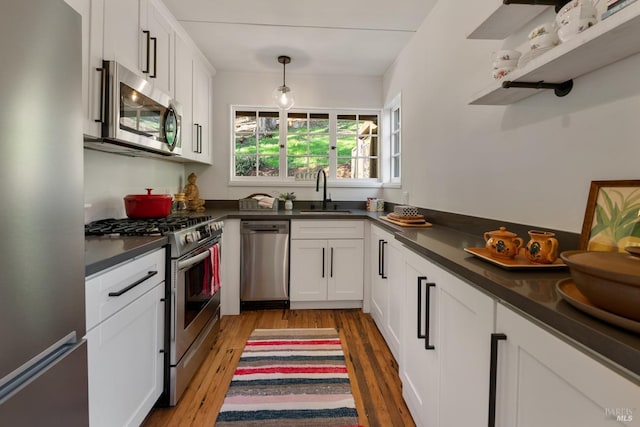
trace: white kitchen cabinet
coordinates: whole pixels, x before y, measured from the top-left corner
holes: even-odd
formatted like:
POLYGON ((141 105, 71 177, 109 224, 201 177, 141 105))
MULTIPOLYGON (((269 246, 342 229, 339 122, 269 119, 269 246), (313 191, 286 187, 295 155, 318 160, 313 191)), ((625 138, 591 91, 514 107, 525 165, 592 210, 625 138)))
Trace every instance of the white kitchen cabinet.
POLYGON ((290 280, 290 302, 355 301, 363 301, 364 266, 364 246, 363 235, 364 225, 362 221, 348 221, 332 220, 321 221, 293 220, 291 225, 290 280), (316 239, 320 235, 333 238, 316 239))
POLYGON ((487 426, 490 349, 490 336, 493 331, 495 306, 494 300, 446 271, 409 250, 405 250, 406 269, 405 276, 406 290, 404 326, 403 330, 400 369, 404 397, 417 425, 450 427, 459 426, 487 426))
POLYGON ((165 295, 165 249, 160 249, 87 278, 86 287, 89 398, 90 426, 139 426, 163 391, 165 295))
POLYGON ((211 74, 195 50, 187 41, 187 37, 176 31, 175 40, 176 61, 175 66, 175 97, 182 107, 182 157, 186 160, 207 164, 211 164, 210 138, 211 127, 210 129, 211 74))
POLYGON ((204 163, 211 164, 211 150, 210 146, 211 140, 211 132, 210 119, 211 111, 210 107, 211 101, 211 75, 202 61, 195 57, 193 61, 193 124, 194 132, 197 131, 196 146, 193 152, 194 156, 194 160, 204 163))
POLYGON ((164 6, 153 0, 109 0, 105 2, 104 15, 104 59, 117 61, 126 67, 145 77, 159 89, 168 94, 173 95, 173 57, 174 53, 173 42, 173 23, 164 6))
POLYGON ((100 116, 101 82, 102 76, 98 69, 102 69, 103 51, 103 26, 104 0, 66 0, 66 2, 78 12, 82 18, 82 93, 84 117, 83 133, 98 138, 101 134, 100 116))
POLYGON ((541 328, 504 305, 498 303, 496 331, 504 335, 497 342, 496 364, 497 368, 495 426, 514 427, 560 427, 573 426, 590 427, 623 426, 640 426, 640 415, 637 410, 640 399, 640 387, 618 374, 581 351, 541 328))
MULTIPOLYGON (((541 92, 537 88, 502 88, 503 81, 531 83, 543 82, 548 83, 563 83, 640 52, 640 2, 635 2, 572 38, 527 63, 524 67, 514 70, 504 78, 493 82, 484 89, 474 94, 469 104, 476 105, 505 105, 514 103, 541 92)), ((500 16, 499 22, 508 22, 508 14, 498 13, 502 10, 506 11, 515 6, 536 8, 536 6, 524 5, 504 5, 495 0, 496 15, 500 16)))
POLYGON ((396 360, 400 360, 401 334, 406 308, 404 274, 404 259, 400 245, 391 233, 385 231, 379 227, 372 225, 371 230, 370 248, 371 284, 371 314, 396 360))

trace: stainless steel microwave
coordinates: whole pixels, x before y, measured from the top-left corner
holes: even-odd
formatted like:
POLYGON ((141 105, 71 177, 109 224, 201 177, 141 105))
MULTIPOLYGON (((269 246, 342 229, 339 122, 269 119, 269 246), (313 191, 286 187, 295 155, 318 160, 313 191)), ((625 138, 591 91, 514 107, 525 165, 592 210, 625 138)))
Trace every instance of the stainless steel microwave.
POLYGON ((181 156, 181 106, 167 94, 154 87, 153 83, 113 61, 104 61, 102 69, 97 70, 102 73, 102 93, 100 116, 102 138, 92 141, 85 140, 85 147, 134 156, 154 155, 165 156, 181 156))

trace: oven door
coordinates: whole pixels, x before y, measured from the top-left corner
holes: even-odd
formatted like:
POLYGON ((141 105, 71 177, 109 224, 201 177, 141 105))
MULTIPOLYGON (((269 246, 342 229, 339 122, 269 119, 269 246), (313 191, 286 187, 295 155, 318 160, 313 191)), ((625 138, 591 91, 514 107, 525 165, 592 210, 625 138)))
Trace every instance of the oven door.
POLYGON ((220 291, 215 292, 212 279, 213 274, 210 248, 216 243, 215 241, 173 262, 174 276, 172 291, 172 309, 171 364, 176 365, 200 333, 214 316, 220 304, 220 291))

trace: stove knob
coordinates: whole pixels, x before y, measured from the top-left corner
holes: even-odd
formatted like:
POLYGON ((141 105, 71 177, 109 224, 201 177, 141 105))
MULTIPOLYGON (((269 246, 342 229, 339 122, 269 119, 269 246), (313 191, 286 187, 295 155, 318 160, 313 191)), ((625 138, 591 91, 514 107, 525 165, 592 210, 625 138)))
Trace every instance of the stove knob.
POLYGON ((187 233, 186 235, 185 233, 184 240, 185 244, 188 244, 194 242, 194 237, 192 233, 187 233))

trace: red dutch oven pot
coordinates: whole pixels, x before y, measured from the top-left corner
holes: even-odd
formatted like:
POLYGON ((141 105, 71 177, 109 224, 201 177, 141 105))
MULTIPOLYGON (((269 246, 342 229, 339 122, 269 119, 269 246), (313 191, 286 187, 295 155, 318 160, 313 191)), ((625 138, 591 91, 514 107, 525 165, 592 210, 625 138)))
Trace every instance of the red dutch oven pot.
POLYGON ((152 188, 147 188, 147 195, 128 195, 124 197, 126 215, 130 218, 162 218, 168 216, 171 210, 172 198, 169 194, 151 194, 152 188))

